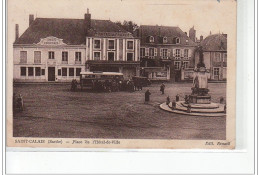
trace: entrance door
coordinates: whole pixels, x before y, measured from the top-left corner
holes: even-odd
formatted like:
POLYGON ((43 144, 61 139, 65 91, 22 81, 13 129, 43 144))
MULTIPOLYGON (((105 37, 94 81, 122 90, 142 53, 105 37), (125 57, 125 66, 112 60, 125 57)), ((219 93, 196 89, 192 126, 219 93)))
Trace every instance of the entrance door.
POLYGON ((48 81, 55 81, 55 67, 48 67, 48 81))

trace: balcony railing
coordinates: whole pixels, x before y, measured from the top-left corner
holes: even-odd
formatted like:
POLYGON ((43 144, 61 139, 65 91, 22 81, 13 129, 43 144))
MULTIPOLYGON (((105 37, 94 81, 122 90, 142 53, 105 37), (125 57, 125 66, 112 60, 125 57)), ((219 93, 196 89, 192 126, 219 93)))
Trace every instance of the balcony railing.
POLYGON ((64 64, 68 64, 68 61, 63 61, 60 63, 64 64))
POLYGON ((75 64, 81 64, 81 61, 75 61, 75 64))

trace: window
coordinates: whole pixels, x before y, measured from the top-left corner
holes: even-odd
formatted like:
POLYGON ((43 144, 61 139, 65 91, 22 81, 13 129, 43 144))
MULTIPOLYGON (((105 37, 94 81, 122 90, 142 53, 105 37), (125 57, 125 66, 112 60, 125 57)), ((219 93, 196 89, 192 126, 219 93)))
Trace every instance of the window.
POLYGON ((176 37, 175 37, 173 41, 174 44, 180 44, 180 38, 176 37))
POLYGON ((101 49, 101 40, 97 39, 95 39, 94 42, 94 49, 101 49))
POLYGON ((149 37, 149 42, 152 43, 154 42, 154 37, 152 36, 149 37))
POLYGON ((143 57, 145 56, 145 48, 140 48, 140 56, 143 57))
POLYGON ((219 56, 221 56, 219 52, 215 52, 215 61, 217 62, 221 62, 221 57, 219 56))
POLYGON ((115 41, 113 40, 108 40, 109 44, 108 45, 108 49, 113 50, 115 49, 115 41))
POLYGON ((180 59, 180 49, 176 49, 175 51, 175 55, 176 59, 180 59))
POLYGON ((35 63, 38 64, 36 63, 41 63, 41 52, 39 51, 34 51, 34 63, 35 63))
POLYGON ((41 68, 40 67, 36 67, 35 70, 35 76, 41 76, 41 68))
POLYGON ((154 48, 149 48, 149 56, 155 56, 154 53, 154 48))
POLYGON ((162 49, 162 56, 163 58, 167 58, 168 56, 168 49, 162 49))
POLYGON ((131 41, 127 41, 127 49, 133 50, 134 48, 134 44, 133 43, 135 42, 131 41))
POLYGON ((32 67, 28 67, 28 76, 33 76, 34 74, 34 68, 32 67))
POLYGON ((94 52, 94 60, 100 60, 101 54, 101 52, 94 52))
POLYGON ((54 52, 53 51, 49 51, 48 54, 49 55, 49 59, 54 59, 55 55, 54 57, 54 52))
POLYGON ((163 43, 167 43, 167 37, 163 37, 163 43))
POLYGON ((45 75, 45 69, 41 69, 41 75, 45 75))
POLYGON ((76 68, 76 76, 80 76, 81 68, 76 68))
POLYGON ((184 49, 184 59, 188 59, 189 53, 189 49, 184 49))
POLYGON ((145 56, 149 56, 149 48, 145 48, 145 56))
POLYGON ((62 68, 62 76, 65 76, 66 78, 67 74, 67 68, 62 68))
POLYGON ((68 62, 68 52, 67 51, 63 51, 62 54, 62 61, 64 62, 68 62))
POLYGON ((219 74, 219 68, 214 68, 213 70, 214 76, 218 76, 219 74))
POLYGON ((134 61, 134 54, 132 53, 127 53, 127 61, 134 61))
POLYGON ((174 64, 175 69, 178 70, 180 69, 180 61, 175 61, 174 64))
POLYGON ((188 63, 188 61, 184 61, 183 63, 183 67, 184 69, 188 68, 189 61, 188 63))
POLYGON ((108 61, 114 61, 115 53, 113 52, 108 52, 108 61))
POLYGON ((176 38, 176 44, 180 44, 180 38, 176 38))
POLYGON ((22 76, 26 76, 26 67, 20 67, 21 73, 20 75, 22 76))
POLYGON ((81 52, 75 52, 75 61, 79 61, 80 63, 81 59, 81 52))
POLYGON ((20 63, 27 63, 27 51, 20 51, 20 63))
POLYGON ((74 68, 69 68, 69 76, 74 76, 74 68))
POLYGON ((227 62, 227 53, 223 53, 223 62, 227 62))
POLYGON ((58 69, 58 76, 61 76, 61 69, 58 69))

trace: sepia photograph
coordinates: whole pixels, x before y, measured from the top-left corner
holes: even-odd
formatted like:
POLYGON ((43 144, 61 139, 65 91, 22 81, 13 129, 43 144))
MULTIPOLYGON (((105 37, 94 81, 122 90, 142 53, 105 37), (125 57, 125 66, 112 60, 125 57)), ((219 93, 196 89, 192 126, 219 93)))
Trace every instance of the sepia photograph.
POLYGON ((184 148, 235 149, 235 136, 236 52, 236 0, 223 1, 205 0, 162 0, 132 0, 74 0, 8 0, 8 34, 7 39, 8 43, 7 80, 8 87, 7 134, 7 144, 11 147, 75 147, 98 148, 184 148))

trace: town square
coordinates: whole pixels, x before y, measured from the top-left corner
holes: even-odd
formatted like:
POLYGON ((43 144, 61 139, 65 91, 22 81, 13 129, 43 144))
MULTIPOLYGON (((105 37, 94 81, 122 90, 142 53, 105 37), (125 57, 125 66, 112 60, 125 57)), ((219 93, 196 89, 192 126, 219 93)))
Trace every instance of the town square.
POLYGON ((14 27, 15 40, 13 44, 13 137, 77 138, 132 139, 163 139, 202 140, 209 139, 226 140, 226 113, 227 61, 228 57, 227 48, 228 34, 221 31, 213 34, 210 30, 203 36, 197 28, 193 25, 183 31, 180 26, 152 25, 144 23, 138 25, 133 20, 115 21, 108 19, 96 19, 88 7, 81 18, 62 18, 38 17, 33 14, 28 14, 28 27, 22 34, 17 23, 14 27))
MULTIPOLYGON (((98 93, 89 91, 84 91, 70 92, 70 84, 30 84, 14 85, 14 92, 17 94, 23 94, 24 104, 24 111, 14 111, 14 137, 44 137, 67 138, 114 138, 121 139, 125 138, 130 139, 216 139, 221 140, 225 139, 226 117, 212 117, 181 115, 164 111, 159 108, 159 104, 165 102, 168 94, 172 100, 178 94, 182 100, 185 94, 190 92, 191 83, 166 83, 165 94, 161 95, 159 83, 155 83, 150 86, 144 87, 142 91, 128 92, 113 92, 109 93, 103 92, 98 93), (151 91, 150 102, 145 104, 144 98, 144 94, 147 89, 151 91)), ((221 97, 226 98, 225 90, 227 83, 209 83, 209 87, 213 102, 219 102, 221 97)))

